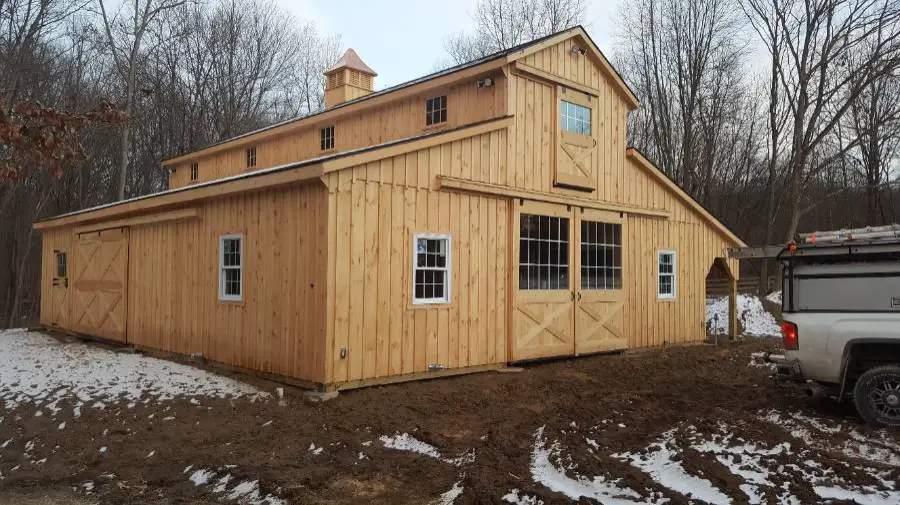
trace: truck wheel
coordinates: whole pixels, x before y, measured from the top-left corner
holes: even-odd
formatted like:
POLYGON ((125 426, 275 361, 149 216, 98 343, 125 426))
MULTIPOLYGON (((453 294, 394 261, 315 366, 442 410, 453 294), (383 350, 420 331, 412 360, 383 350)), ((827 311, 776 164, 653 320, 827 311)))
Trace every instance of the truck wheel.
POLYGON ((900 366, 880 366, 866 371, 858 378, 853 391, 855 405, 862 418, 868 423, 878 426, 900 426, 900 366))

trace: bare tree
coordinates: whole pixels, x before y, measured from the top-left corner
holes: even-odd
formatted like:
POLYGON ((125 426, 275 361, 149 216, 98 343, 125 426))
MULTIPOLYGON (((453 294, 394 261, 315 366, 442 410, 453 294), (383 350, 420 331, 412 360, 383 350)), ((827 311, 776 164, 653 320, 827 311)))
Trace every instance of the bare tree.
POLYGON ((900 76, 888 74, 876 80, 852 102, 846 128, 850 137, 858 139, 858 149, 851 152, 865 182, 866 208, 866 224, 875 225, 887 221, 883 215, 881 198, 890 175, 889 168, 900 154, 900 76))
POLYGON ((739 140, 750 138, 755 130, 755 118, 746 115, 744 109, 755 101, 744 79, 742 48, 738 44, 741 15, 732 0, 632 0, 623 5, 622 18, 627 19, 620 34, 620 67, 641 98, 643 107, 631 119, 631 141, 659 164, 661 168, 690 194, 703 201, 708 182, 726 161, 746 165, 748 160, 733 161, 734 147, 739 140), (748 121, 737 130, 732 127, 748 121))
MULTIPOLYGON (((820 184, 828 178, 822 172, 838 163, 848 152, 858 146, 861 138, 850 139, 840 138, 838 130, 840 123, 862 93, 880 79, 895 72, 900 64, 900 4, 893 0, 747 0, 745 4, 758 32, 769 47, 783 43, 783 51, 771 51, 780 89, 788 106, 786 180, 790 208, 784 240, 793 240, 803 215, 812 210, 826 198, 819 196, 810 202, 807 190, 811 184, 820 184)), ((837 188, 829 197, 848 188, 837 188)))
MULTIPOLYGON (((97 0, 109 49, 116 67, 124 83, 124 92, 122 109, 127 116, 133 115, 135 97, 137 90, 137 75, 143 40, 151 26, 164 13, 185 4, 189 0, 136 0, 132 3, 126 2, 122 3, 117 11, 111 15, 107 13, 105 0, 97 0)), ((121 128, 119 169, 116 196, 119 201, 125 198, 129 166, 129 146, 132 123, 126 121, 121 128)))
POLYGON ((459 64, 479 58, 583 23, 586 17, 586 0, 480 0, 472 14, 473 27, 472 31, 453 34, 446 39, 445 48, 453 64, 459 64))

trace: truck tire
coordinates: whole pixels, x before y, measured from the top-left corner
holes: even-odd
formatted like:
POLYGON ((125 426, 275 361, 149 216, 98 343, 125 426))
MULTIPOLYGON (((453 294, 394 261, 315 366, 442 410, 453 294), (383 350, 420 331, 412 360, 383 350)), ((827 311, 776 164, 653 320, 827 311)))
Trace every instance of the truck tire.
POLYGON ((877 426, 900 426, 900 366, 894 365, 876 367, 866 371, 859 377, 854 386, 853 392, 854 402, 859 414, 867 423, 877 426))

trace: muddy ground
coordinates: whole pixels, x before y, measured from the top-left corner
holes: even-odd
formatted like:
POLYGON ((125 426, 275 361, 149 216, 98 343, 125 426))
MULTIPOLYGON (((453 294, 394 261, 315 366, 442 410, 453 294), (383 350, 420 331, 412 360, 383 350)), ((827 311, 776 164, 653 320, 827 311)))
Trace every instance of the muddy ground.
MULTIPOLYGON (((730 432, 771 446, 792 443, 796 454, 776 457, 775 464, 790 465, 799 457, 829 465, 830 476, 865 486, 874 478, 863 467, 889 471, 896 482, 898 470, 877 462, 856 460, 837 448, 853 443, 850 432, 884 441, 888 453, 900 440, 896 432, 873 432, 844 407, 807 399, 801 391, 774 383, 768 369, 749 366, 750 352, 775 349, 771 339, 722 347, 697 346, 588 357, 526 366, 521 373, 489 373, 346 392, 327 404, 304 405, 298 391, 289 390, 284 400, 240 400, 182 399, 147 405, 106 404, 103 409, 82 409, 79 417, 62 402, 58 413, 37 415, 32 404, 0 412, 0 481, 0 503, 17 503, 16 497, 40 497, 47 493, 69 493, 73 503, 219 503, 229 498, 211 484, 228 474, 233 482, 258 480, 260 501, 267 496, 289 503, 356 503, 427 504, 455 487, 463 489, 454 503, 502 503, 512 489, 546 503, 571 503, 565 496, 535 481, 531 471, 537 431, 567 450, 555 451, 560 465, 584 475, 608 475, 622 486, 675 503, 687 503, 691 498, 659 483, 615 454, 639 453, 669 429, 674 440, 683 441, 698 433, 730 432), (799 411, 826 426, 815 433, 816 447, 803 447, 794 428, 765 413, 799 411), (386 448, 381 436, 406 433, 441 450, 441 458, 386 448), (209 469, 209 484, 195 485, 188 477, 198 469, 209 469)), ((677 457, 687 472, 704 477, 740 504, 749 501, 741 480, 716 460, 688 447, 677 457)), ((811 483, 787 469, 763 495, 766 502, 779 501, 774 489, 783 490, 806 503, 819 501, 811 483)))

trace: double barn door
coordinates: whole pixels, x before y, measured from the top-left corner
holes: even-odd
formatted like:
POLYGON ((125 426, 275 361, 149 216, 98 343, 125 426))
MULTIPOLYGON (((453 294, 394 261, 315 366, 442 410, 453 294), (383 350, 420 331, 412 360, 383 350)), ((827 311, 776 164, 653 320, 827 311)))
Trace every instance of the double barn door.
POLYGON ((534 202, 521 202, 516 205, 514 242, 517 255, 517 275, 514 281, 513 333, 510 348, 511 361, 626 349, 629 341, 623 331, 623 308, 625 301, 623 254, 626 221, 617 213, 534 202))

